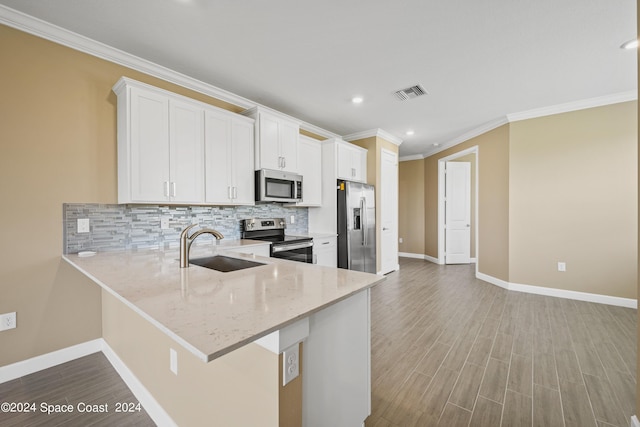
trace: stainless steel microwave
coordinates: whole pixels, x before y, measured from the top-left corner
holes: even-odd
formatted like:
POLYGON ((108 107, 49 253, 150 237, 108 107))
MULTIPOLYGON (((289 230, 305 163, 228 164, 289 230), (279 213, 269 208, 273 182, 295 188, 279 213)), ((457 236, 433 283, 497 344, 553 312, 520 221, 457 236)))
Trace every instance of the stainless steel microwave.
POLYGON ((255 171, 255 198, 257 202, 276 202, 293 203, 302 201, 302 176, 294 173, 264 169, 255 171))

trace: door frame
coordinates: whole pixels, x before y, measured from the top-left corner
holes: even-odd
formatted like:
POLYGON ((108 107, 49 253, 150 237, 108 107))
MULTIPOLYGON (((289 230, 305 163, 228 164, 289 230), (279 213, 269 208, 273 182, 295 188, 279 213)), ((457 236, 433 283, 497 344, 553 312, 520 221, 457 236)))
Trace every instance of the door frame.
POLYGON ((475 186, 472 190, 475 196, 474 212, 471 212, 475 219, 475 228, 474 232, 475 240, 475 265, 476 275, 478 272, 479 248, 479 221, 478 210, 479 200, 478 196, 479 190, 479 173, 480 163, 478 146, 474 146, 469 148, 445 157, 438 159, 438 258, 434 260, 437 264, 445 264, 445 215, 445 205, 444 201, 445 189, 445 168, 446 162, 471 154, 475 154, 475 186))
MULTIPOLYGON (((394 205, 393 209, 395 209, 395 235, 394 237, 395 241, 396 257, 395 270, 390 271, 397 271, 400 269, 398 256, 399 250, 398 242, 399 226, 398 222, 399 220, 399 205, 398 207, 399 199, 399 155, 395 152, 381 147, 380 159, 381 163, 380 168, 380 184, 384 178, 382 175, 382 158, 384 154, 389 154, 395 159, 395 177, 396 181, 395 198, 396 203, 394 205)), ((382 189, 383 187, 381 183, 378 192, 380 193, 379 205, 376 209, 380 209, 380 217, 375 219, 380 223, 376 227, 379 231, 379 237, 380 255, 380 269, 379 274, 384 274, 382 267, 383 252, 382 237, 383 230, 382 221, 382 189)))

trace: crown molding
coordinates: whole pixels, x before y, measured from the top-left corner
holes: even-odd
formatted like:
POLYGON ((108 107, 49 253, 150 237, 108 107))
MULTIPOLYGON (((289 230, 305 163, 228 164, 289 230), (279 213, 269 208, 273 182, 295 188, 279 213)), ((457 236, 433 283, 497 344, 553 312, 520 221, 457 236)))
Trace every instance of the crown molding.
POLYGON ((326 130, 312 124, 305 122, 301 122, 300 127, 301 129, 309 132, 327 138, 325 139, 337 138, 341 138, 341 136, 332 132, 326 130))
POLYGON ((414 155, 404 156, 399 158, 399 162, 410 161, 417 160, 421 160, 425 158, 425 155, 421 154, 418 154, 414 155))
POLYGON ((628 91, 608 95, 581 100, 540 108, 525 111, 521 112, 508 114, 507 118, 509 122, 513 122, 541 117, 592 108, 630 101, 636 100, 638 97, 636 91, 628 91))
POLYGON ((360 132, 355 133, 344 136, 343 139, 350 142, 371 137, 379 137, 387 141, 399 146, 403 141, 403 140, 395 136, 390 133, 378 128, 360 132))
POLYGON ((0 24, 8 26, 67 47, 146 74, 223 101, 245 109, 250 109, 258 106, 300 123, 300 128, 327 138, 339 137, 339 135, 280 112, 225 90, 193 78, 178 72, 89 38, 0 4, 0 24))

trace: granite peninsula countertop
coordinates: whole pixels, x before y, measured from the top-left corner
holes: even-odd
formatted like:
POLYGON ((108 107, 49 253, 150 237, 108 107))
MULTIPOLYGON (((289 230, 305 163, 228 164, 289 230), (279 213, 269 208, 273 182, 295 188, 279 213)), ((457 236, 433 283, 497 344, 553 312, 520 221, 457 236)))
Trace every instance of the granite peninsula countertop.
POLYGON ((76 254, 62 255, 66 261, 205 362, 210 361, 245 345, 257 339, 383 281, 384 277, 371 274, 233 252, 228 250, 266 243, 247 240, 229 241, 222 245, 194 246, 191 251, 192 258, 221 254, 238 258, 252 260, 266 264, 257 267, 225 273, 193 265, 184 269, 179 268, 179 251, 175 249, 106 252, 83 258, 76 254))

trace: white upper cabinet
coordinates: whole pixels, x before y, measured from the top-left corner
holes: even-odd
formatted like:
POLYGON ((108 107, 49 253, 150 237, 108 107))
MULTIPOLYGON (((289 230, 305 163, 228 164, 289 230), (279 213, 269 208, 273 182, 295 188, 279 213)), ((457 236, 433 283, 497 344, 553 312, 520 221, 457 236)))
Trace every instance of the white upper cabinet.
POLYGON ((122 77, 113 88, 118 97, 118 203, 230 204, 254 204, 253 120, 231 112, 133 80, 122 77))
POLYGON ((252 119, 218 110, 209 109, 205 110, 205 144, 206 204, 235 205, 254 205, 254 184, 253 145, 254 125, 252 119))
POLYGON ((242 114, 255 119, 255 169, 265 169, 280 170, 297 173, 299 172, 298 159, 298 145, 299 123, 282 116, 264 110, 256 106, 242 114))
POLYGON ((300 134, 298 141, 298 165, 302 179, 302 202, 298 202, 298 206, 320 206, 322 203, 322 144, 317 140, 300 134))
POLYGON ((120 85, 118 93, 118 203, 147 203, 151 202, 198 203, 204 200, 204 149, 203 110, 145 87, 120 85))
POLYGON ((169 195, 172 202, 183 203, 197 203, 202 201, 204 196, 204 140, 203 111, 201 107, 177 100, 170 99, 169 101, 170 183, 169 195))
POLYGON ((367 150, 349 143, 339 140, 337 143, 337 166, 338 178, 353 181, 366 182, 367 178, 367 150))

